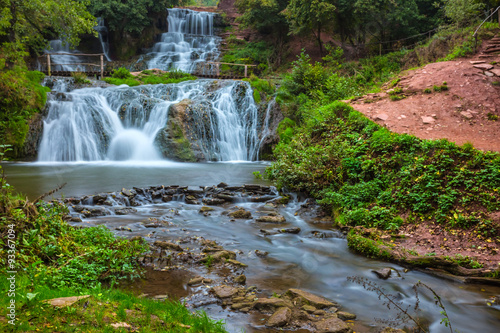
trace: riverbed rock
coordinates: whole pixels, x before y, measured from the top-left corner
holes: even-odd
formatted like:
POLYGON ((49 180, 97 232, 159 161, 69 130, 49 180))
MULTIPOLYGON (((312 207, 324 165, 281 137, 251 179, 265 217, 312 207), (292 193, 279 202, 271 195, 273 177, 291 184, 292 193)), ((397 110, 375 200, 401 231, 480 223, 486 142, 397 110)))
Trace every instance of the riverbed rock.
POLYGON ((381 333, 405 333, 405 331, 404 330, 388 327, 387 327, 380 332, 381 333))
POLYGON ((306 304, 307 305, 303 305, 302 308, 305 311, 309 313, 313 313, 318 310, 313 306, 306 304))
POLYGON ((223 299, 232 297, 238 294, 239 293, 239 289, 230 286, 224 285, 220 285, 222 286, 216 286, 211 289, 212 291, 218 298, 223 299))
POLYGON ((225 261, 233 265, 241 267, 248 267, 248 265, 236 260, 232 259, 228 259, 225 261))
POLYGON ((298 289, 293 289, 293 288, 288 290, 286 294, 289 296, 293 298, 299 298, 303 303, 311 305, 317 308, 318 309, 328 308, 334 306, 335 306, 335 304, 321 297, 305 291, 298 289))
POLYGON ((244 210, 246 209, 241 208, 237 210, 228 214, 228 216, 233 218, 240 219, 251 219, 252 217, 251 212, 244 210))
POLYGON ((285 217, 284 217, 280 215, 274 216, 268 215, 264 215, 266 216, 262 216, 256 219, 257 222, 273 223, 278 224, 285 223, 286 221, 285 217))
POLYGON ((103 216, 111 214, 103 207, 90 207, 86 209, 85 209, 82 211, 81 212, 86 218, 93 217, 103 216))
POLYGON ((224 199, 216 198, 206 198, 201 201, 206 205, 212 206, 215 205, 221 205, 225 203, 225 201, 224 199))
POLYGON ((289 307, 281 307, 269 318, 266 324, 266 326, 271 327, 282 327, 287 325, 291 318, 292 312, 289 307))
POLYGON ((246 277, 243 273, 242 275, 236 276, 234 279, 234 281, 235 283, 244 284, 246 283, 246 277))
POLYGON ((197 277, 188 281, 187 285, 190 286, 192 286, 200 284, 208 284, 213 282, 213 280, 208 278, 201 277, 197 277))
POLYGON ((130 198, 130 197, 134 197, 136 194, 135 190, 133 190, 122 188, 121 193, 126 196, 130 198))
POLYGON ((263 258, 268 256, 269 252, 265 251, 256 250, 254 251, 257 256, 263 258))
POLYGON ((356 319, 356 315, 348 312, 342 311, 340 311, 336 313, 338 317, 339 318, 343 320, 352 320, 356 319))
POLYGON ((155 246, 159 247, 163 249, 173 250, 174 251, 178 251, 182 252, 183 250, 183 248, 177 244, 171 243, 172 242, 160 241, 156 241, 152 244, 155 246))
POLYGON ((231 251, 223 250, 224 251, 219 251, 214 253, 212 256, 214 262, 217 262, 229 260, 234 260, 236 257, 236 253, 235 253, 231 251))
POLYGON ((391 268, 382 268, 384 269, 376 270, 372 270, 372 272, 376 274, 380 279, 387 279, 391 276, 392 270, 391 268))
POLYGON ((120 207, 115 209, 115 214, 118 215, 127 215, 138 212, 137 211, 137 209, 128 207, 120 207))
POLYGON ((200 208, 199 213, 205 213, 210 212, 215 210, 214 208, 206 206, 204 206, 200 208))
POLYGON ((348 333, 352 332, 351 328, 343 321, 341 319, 334 317, 330 317, 313 324, 318 332, 325 333, 348 333))
POLYGON ((291 308, 293 307, 291 303, 289 301, 279 298, 259 298, 255 301, 254 308, 259 311, 264 312, 269 312, 269 311, 273 312, 277 309, 282 307, 286 307, 291 308))

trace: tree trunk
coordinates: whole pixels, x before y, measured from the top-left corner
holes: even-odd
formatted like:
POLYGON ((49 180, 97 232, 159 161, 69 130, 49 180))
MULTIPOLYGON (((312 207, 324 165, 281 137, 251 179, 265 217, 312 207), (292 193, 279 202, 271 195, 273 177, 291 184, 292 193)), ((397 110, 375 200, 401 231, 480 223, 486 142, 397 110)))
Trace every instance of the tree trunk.
POLYGON ((319 22, 318 25, 317 38, 319 46, 320 56, 321 58, 323 55, 323 48, 321 38, 321 25, 319 22))

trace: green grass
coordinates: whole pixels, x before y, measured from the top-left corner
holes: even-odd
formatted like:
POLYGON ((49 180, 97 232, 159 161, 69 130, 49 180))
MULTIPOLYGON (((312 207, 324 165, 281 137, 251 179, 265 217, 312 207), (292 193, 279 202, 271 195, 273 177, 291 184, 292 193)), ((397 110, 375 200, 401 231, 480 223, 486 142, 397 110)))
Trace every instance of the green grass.
MULTIPOLYGON (((139 298, 131 294, 114 289, 105 289, 101 288, 76 290, 66 287, 50 288, 41 281, 32 279, 25 275, 19 274, 16 278, 16 311, 17 317, 15 329, 8 322, 0 321, 0 331, 38 332, 126 332, 123 328, 118 330, 112 327, 111 324, 124 322, 130 325, 135 332, 226 332, 222 322, 214 322, 203 312, 192 312, 179 302, 173 301, 158 301, 145 298, 139 298), (61 297, 79 296, 90 295, 90 297, 79 301, 72 306, 57 308, 43 302, 45 300, 61 297)), ((5 317, 10 298, 3 296, 0 300, 0 315, 5 317)), ((0 281, 0 288, 7 291, 9 287, 6 279, 2 277, 0 281)))
POLYGON ((151 70, 145 70, 141 72, 138 76, 133 76, 124 68, 120 68, 115 70, 111 78, 104 78, 104 81, 110 84, 116 85, 120 85, 125 84, 132 87, 141 85, 146 84, 174 84, 190 80, 194 80, 197 78, 190 74, 177 70, 173 70, 169 72, 162 73, 158 73, 151 70))

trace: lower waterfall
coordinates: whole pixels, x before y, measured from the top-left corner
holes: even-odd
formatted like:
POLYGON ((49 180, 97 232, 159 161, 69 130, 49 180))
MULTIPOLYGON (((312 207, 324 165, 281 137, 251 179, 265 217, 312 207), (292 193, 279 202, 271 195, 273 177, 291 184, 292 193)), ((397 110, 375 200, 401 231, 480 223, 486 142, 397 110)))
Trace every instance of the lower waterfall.
POLYGON ((195 80, 176 84, 164 84, 133 87, 124 86, 104 88, 85 88, 66 93, 53 93, 47 105, 48 113, 44 122, 44 130, 37 160, 46 162, 67 161, 152 161, 164 158, 161 147, 165 138, 175 136, 172 125, 168 129, 167 122, 177 104, 185 107, 177 117, 177 124, 182 121, 186 138, 204 157, 199 160, 218 161, 250 161, 258 159, 261 125, 258 120, 258 109, 253 99, 252 89, 246 81, 195 80))

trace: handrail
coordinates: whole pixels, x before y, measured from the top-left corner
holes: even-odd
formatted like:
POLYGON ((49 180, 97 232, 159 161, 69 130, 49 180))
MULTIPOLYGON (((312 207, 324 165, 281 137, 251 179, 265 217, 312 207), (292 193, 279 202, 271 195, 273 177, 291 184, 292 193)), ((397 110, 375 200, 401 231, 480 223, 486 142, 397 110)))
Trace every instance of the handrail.
POLYGON ((105 55, 104 53, 98 54, 87 54, 71 53, 67 52, 69 53, 44 53, 44 54, 39 56, 39 58, 46 57, 48 55, 64 55, 81 56, 98 56, 105 55))
POLYGON ((491 13, 479 26, 474 33, 473 36, 476 36, 478 31, 479 31, 479 30, 489 18, 491 18, 494 14, 500 10, 500 6, 496 8, 496 10, 491 13))

